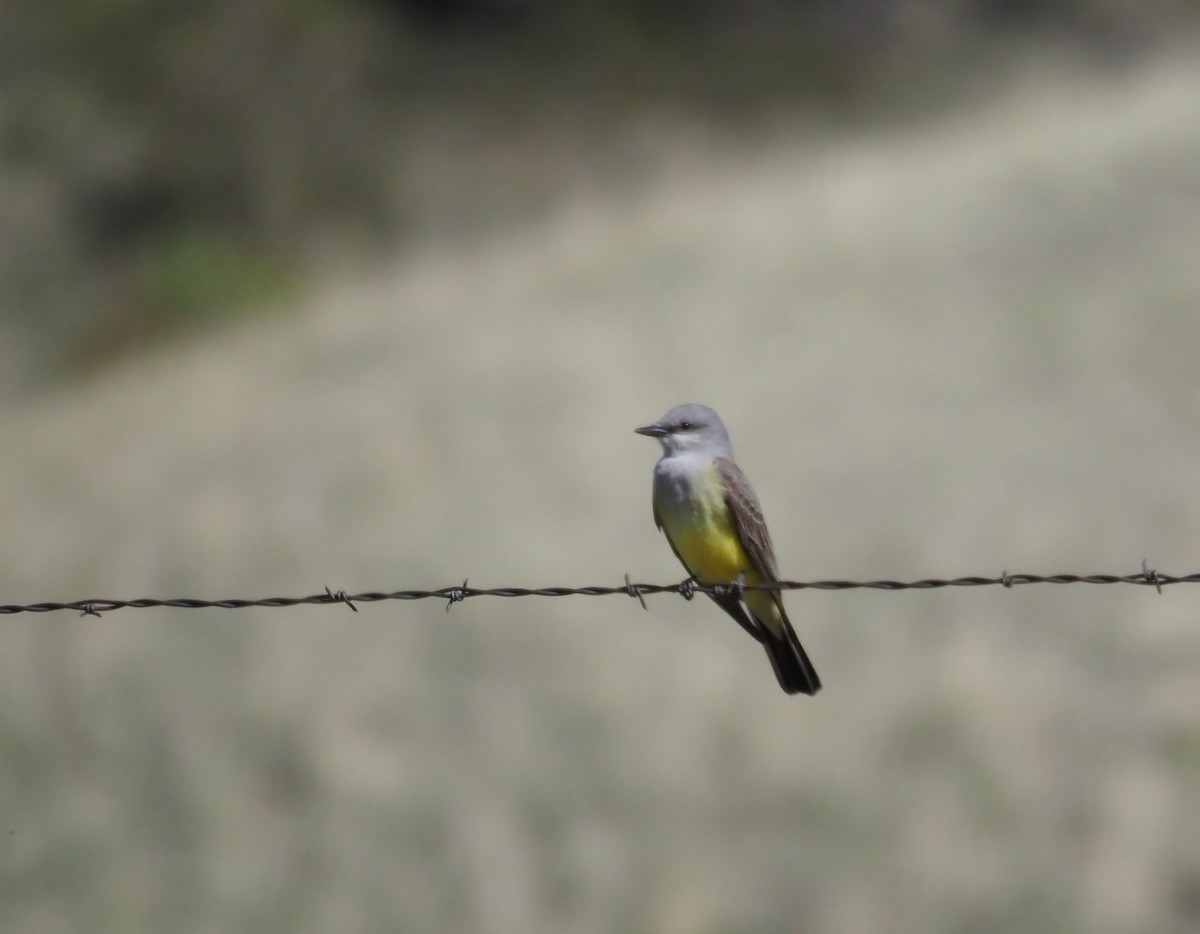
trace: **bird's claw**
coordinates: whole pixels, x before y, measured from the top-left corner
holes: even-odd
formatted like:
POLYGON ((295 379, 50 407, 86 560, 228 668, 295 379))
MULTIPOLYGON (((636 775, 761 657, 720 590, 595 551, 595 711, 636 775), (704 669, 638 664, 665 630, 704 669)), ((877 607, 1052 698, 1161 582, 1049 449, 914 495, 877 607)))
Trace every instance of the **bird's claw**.
POLYGON ((745 587, 745 576, 744 572, 739 572, 735 579, 727 583, 711 585, 715 596, 722 597, 730 597, 734 599, 741 599, 744 593, 745 587))

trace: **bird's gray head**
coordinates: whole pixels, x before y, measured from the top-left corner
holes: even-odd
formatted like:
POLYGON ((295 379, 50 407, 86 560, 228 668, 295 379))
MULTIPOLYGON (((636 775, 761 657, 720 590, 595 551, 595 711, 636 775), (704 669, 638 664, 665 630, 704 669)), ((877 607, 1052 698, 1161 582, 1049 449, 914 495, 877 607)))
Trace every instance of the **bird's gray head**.
POLYGON ((690 403, 674 407, 653 424, 635 429, 637 433, 658 439, 666 456, 684 453, 701 453, 733 458, 732 448, 726 428, 714 410, 701 404, 690 403))

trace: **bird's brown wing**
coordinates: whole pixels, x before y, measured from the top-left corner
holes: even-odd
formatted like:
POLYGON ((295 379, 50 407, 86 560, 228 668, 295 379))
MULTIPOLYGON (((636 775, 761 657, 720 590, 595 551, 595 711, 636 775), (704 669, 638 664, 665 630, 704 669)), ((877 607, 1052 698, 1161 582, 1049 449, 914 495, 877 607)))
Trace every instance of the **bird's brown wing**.
MULTIPOLYGON (((750 616, 740 600, 735 596, 717 596, 709 593, 710 598, 738 623, 741 627, 757 641, 762 643, 764 638, 759 626, 750 616)), ((695 574, 682 557, 671 538, 666 532, 655 505, 653 509, 656 527, 663 532, 673 552, 690 576, 695 580, 695 574)))
MULTIPOLYGON (((756 495, 742 471, 733 461, 726 458, 715 458, 715 464, 726 492, 726 503, 741 544, 754 570, 766 581, 778 580, 776 561, 770 536, 756 495)), ((783 613, 782 597, 779 591, 772 591, 771 597, 783 613)))
MULTIPOLYGON (((729 459, 717 458, 715 463, 726 491, 726 503, 742 546, 754 570, 766 581, 778 581, 777 567, 772 544, 757 498, 741 470, 729 459)), ((780 685, 786 693, 814 695, 821 689, 821 682, 807 654, 799 641, 783 607, 782 594, 776 590, 770 593, 780 613, 781 632, 776 633, 764 626, 758 640, 764 645, 780 685)))

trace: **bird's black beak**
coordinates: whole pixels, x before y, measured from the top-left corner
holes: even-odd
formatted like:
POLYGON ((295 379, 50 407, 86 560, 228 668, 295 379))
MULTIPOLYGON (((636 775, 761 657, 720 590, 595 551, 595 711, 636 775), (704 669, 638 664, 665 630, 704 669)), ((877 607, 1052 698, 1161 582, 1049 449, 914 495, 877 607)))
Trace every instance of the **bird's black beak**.
POLYGON ((657 424, 653 424, 647 426, 636 428, 635 433, 655 438, 661 438, 667 434, 666 430, 657 424))

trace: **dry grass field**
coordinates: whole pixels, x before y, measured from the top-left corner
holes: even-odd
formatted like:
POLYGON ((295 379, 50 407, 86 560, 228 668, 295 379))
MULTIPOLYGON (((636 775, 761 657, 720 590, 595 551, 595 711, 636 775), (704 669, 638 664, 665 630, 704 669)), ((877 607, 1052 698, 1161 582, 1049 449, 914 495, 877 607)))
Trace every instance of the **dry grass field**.
MULTIPOLYGON (((1104 74, 1041 67, 956 113, 850 133, 782 125, 740 141, 664 130, 662 168, 638 184, 593 185, 519 228, 432 244, 368 274, 335 276, 292 309, 218 331, 0 411, 0 603, 107 596, 255 596, 453 585, 546 585, 678 580, 682 573, 650 520, 649 480, 657 448, 631 431, 682 400, 717 406, 763 501, 786 576, 864 578, 1073 571, 1200 571, 1200 54, 1104 74)), ((706 601, 626 597, 423 602, 245 612, 131 610, 93 619, 67 614, 4 617, 0 629, 0 930, 35 934, 173 932, 873 932, 1186 932, 1200 927, 1200 588, 1036 587, 925 592, 792 593, 791 614, 827 686, 815 700, 782 696, 759 649, 706 601)))

